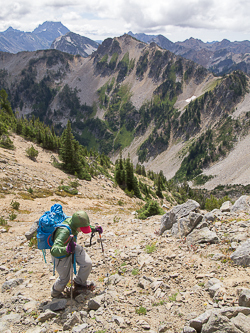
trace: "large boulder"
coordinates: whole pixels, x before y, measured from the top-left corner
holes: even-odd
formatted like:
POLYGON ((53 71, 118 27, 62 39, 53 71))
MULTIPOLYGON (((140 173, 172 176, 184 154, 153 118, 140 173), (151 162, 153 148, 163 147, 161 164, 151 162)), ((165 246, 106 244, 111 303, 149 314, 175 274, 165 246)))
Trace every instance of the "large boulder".
POLYGON ((203 216, 201 214, 193 212, 191 212, 188 216, 180 218, 173 226, 171 230, 172 234, 173 235, 181 237, 187 236, 202 220, 203 216))
POLYGON ((250 213, 250 196, 244 195, 243 195, 235 202, 231 209, 231 212, 237 213, 242 212, 250 213))
POLYGON ((219 313, 212 313, 207 323, 202 326, 202 328, 201 333, 242 333, 227 317, 222 315, 219 313))
POLYGON ((239 313, 237 316, 232 318, 231 320, 234 325, 243 332, 245 333, 249 333, 250 331, 250 316, 247 316, 242 313, 239 313))
POLYGON ((249 239, 246 241, 237 248, 235 252, 232 253, 230 257, 233 261, 235 264, 245 266, 250 266, 250 239, 249 239))
POLYGON ((193 200, 189 199, 188 201, 180 205, 178 205, 174 207, 161 218, 161 224, 159 233, 161 236, 165 230, 169 230, 173 228, 172 233, 175 235, 180 235, 181 237, 188 234, 195 226, 192 225, 197 224, 201 221, 197 222, 197 216, 191 216, 190 218, 190 214, 200 207, 199 203, 193 200), (179 225, 175 225, 181 218, 182 220, 179 225))
POLYGON ((161 235, 164 231, 169 230, 171 229, 173 225, 176 221, 176 217, 172 210, 162 216, 161 220, 161 224, 159 234, 161 235))
MULTIPOLYGON (((244 315, 247 319, 246 323, 250 317, 250 308, 246 307, 226 307, 221 309, 214 309, 208 310, 197 317, 191 319, 189 322, 190 327, 194 328, 197 333, 211 333, 215 332, 220 333, 227 333, 229 332, 234 333, 239 333, 239 329, 237 332, 237 328, 242 329, 238 326, 246 327, 240 324, 239 318, 236 320, 240 313, 240 318, 244 318, 241 315, 244 315)), ((212 279, 206 284, 206 288, 212 285, 210 284, 217 281, 212 279)), ((241 331, 244 332, 244 330, 241 331)))
POLYGON ((188 244, 192 244, 211 243, 218 243, 219 241, 219 239, 216 233, 211 231, 210 230, 208 227, 207 227, 200 229, 196 229, 191 232, 187 237, 186 240, 188 244))
POLYGON ((176 218, 179 219, 183 217, 187 216, 192 212, 199 208, 200 206, 201 205, 197 202, 193 200, 189 199, 188 201, 180 205, 178 205, 172 208, 171 212, 175 214, 176 218))

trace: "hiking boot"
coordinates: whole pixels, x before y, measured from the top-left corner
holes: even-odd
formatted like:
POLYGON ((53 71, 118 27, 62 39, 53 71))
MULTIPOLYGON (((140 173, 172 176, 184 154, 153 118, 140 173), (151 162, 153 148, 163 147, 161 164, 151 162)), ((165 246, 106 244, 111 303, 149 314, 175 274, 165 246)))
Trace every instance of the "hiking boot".
POLYGON ((87 291, 87 290, 92 291, 96 288, 94 287, 96 287, 94 282, 93 281, 87 282, 83 285, 81 285, 77 283, 74 280, 74 291, 79 293, 87 291))
POLYGON ((61 298, 65 296, 62 294, 63 293, 54 289, 54 285, 51 290, 51 297, 54 298, 61 298))

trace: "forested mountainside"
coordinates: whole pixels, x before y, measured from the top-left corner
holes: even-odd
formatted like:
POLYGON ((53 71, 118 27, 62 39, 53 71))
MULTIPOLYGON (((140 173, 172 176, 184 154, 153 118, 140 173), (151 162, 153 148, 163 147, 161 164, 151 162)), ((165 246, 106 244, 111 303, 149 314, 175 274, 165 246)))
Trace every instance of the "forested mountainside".
POLYGON ((174 176, 176 170, 178 179, 192 179, 201 173, 203 169, 215 163, 226 156, 239 138, 249 133, 249 113, 244 104, 248 97, 249 78, 238 70, 222 77, 215 77, 205 68, 161 48, 154 43, 147 45, 127 35, 117 38, 105 40, 92 55, 87 58, 71 55, 55 50, 48 50, 32 52, 23 52, 15 55, 1 52, 0 57, 0 88, 4 88, 7 92, 13 108, 21 116, 35 116, 49 124, 53 124, 56 131, 61 133, 70 118, 75 136, 83 145, 94 148, 115 159, 122 149, 125 155, 129 153, 135 165, 138 161, 153 170, 163 170, 168 178, 174 176), (164 165, 159 161, 171 155, 164 165))

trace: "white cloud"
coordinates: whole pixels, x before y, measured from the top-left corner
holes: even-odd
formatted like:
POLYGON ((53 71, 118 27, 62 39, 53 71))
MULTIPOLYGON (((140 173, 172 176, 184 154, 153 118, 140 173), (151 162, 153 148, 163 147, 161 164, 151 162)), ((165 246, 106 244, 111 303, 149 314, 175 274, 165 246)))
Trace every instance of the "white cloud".
POLYGON ((8 2, 0 0, 1 9, 0 16, 0 32, 11 26, 18 29, 26 31, 31 31, 45 21, 60 21, 71 30, 91 38, 91 34, 100 39, 109 36, 118 36, 129 30, 135 32, 141 32, 157 34, 161 33, 174 41, 179 40, 183 40, 190 37, 200 38, 204 40, 217 40, 220 38, 236 39, 240 40, 245 39, 250 39, 250 22, 249 18, 250 6, 250 0, 240 0, 236 1, 228 0, 153 0, 118 0, 114 1, 102 0, 22 0, 18 1, 8 0, 8 2), (84 27, 87 31, 82 31, 84 27))

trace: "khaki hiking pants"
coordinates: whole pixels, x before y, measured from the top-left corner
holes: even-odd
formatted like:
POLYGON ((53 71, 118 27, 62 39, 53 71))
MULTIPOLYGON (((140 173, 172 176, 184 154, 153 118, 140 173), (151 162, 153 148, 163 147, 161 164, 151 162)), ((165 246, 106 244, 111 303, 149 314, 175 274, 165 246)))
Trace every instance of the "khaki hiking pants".
MULTIPOLYGON (((80 267, 74 279, 76 283, 81 285, 85 285, 92 268, 92 262, 90 258, 81 245, 76 244, 75 253, 76 264, 80 267)), ((72 257, 71 256, 63 258, 62 259, 58 259, 52 256, 52 263, 55 259, 55 268, 59 275, 53 286, 54 291, 62 292, 66 286, 70 279, 70 274, 72 262, 72 257)))

